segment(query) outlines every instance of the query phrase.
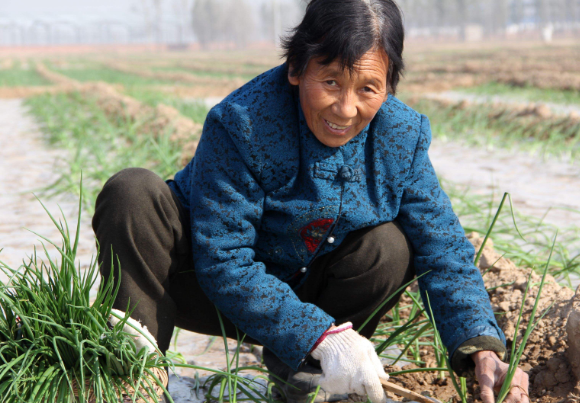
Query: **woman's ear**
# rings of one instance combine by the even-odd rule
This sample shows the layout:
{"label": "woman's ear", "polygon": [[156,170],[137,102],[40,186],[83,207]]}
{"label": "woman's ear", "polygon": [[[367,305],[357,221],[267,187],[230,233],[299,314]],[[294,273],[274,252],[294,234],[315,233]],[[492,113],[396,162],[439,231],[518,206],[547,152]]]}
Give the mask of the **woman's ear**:
{"label": "woman's ear", "polygon": [[293,70],[292,66],[289,66],[288,73],[288,80],[291,85],[298,86],[300,83],[300,76],[293,76],[291,73]]}

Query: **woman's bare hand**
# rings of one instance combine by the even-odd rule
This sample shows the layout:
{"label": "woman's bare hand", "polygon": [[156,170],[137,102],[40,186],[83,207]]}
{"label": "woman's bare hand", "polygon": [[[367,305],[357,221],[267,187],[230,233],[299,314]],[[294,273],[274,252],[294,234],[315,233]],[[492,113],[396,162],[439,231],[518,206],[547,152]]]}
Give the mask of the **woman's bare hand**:
{"label": "woman's bare hand", "polygon": [[[480,386],[481,396],[483,403],[495,403],[495,398],[494,392],[499,392],[507,375],[509,365],[501,361],[495,352],[491,351],[481,351],[471,355],[472,358],[476,365],[475,372]],[[529,382],[528,375],[522,370],[518,368],[512,380],[510,391],[505,400],[506,403],[530,403],[528,392]]]}

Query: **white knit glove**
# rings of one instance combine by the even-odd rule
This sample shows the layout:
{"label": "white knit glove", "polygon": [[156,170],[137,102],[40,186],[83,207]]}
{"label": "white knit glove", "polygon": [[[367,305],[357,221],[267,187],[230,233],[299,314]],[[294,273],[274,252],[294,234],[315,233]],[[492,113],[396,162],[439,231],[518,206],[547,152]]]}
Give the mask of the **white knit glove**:
{"label": "white knit glove", "polygon": [[322,389],[331,394],[354,394],[366,396],[374,403],[384,403],[388,400],[379,380],[388,380],[389,376],[385,373],[382,365],[370,341],[360,335],[352,329],[352,324],[348,322],[325,333],[326,337],[311,353],[312,357],[319,360],[323,372],[319,382]]}
{"label": "white knit glove", "polygon": [[[148,349],[149,352],[153,352],[159,349],[154,337],[151,335],[146,326],[142,326],[139,322],[129,317],[128,319],[122,330],[122,331],[130,334],[134,336],[134,341],[138,352],[144,347]],[[126,317],[124,312],[112,308],[108,322],[114,327]]]}

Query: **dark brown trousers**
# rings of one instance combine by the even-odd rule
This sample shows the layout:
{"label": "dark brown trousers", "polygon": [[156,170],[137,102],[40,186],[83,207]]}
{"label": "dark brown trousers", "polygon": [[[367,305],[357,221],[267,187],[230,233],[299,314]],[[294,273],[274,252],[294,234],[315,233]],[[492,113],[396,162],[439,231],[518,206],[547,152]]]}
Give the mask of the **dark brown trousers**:
{"label": "dark brown trousers", "polygon": [[[209,335],[222,335],[215,307],[205,294],[197,281],[193,266],[188,213],[165,182],[155,174],[145,169],[131,168],[121,171],[110,178],[97,198],[93,226],[100,248],[99,262],[102,276],[106,279],[110,275],[112,258],[120,263],[121,272],[119,292],[113,307],[126,312],[129,300],[132,308],[136,304],[132,317],[142,321],[156,339],[161,350],[166,351],[170,343],[174,326]],[[301,300],[316,305],[335,318],[337,325],[351,320],[356,330],[382,302],[414,277],[410,245],[397,223],[387,223],[351,232],[336,250],[316,259],[311,266],[310,274],[303,286],[294,291]],[[389,301],[361,332],[367,338],[373,334],[381,317],[395,305],[400,294]],[[236,338],[236,330],[229,318],[225,318],[225,330],[228,337]],[[247,336],[246,341],[259,344]]]}

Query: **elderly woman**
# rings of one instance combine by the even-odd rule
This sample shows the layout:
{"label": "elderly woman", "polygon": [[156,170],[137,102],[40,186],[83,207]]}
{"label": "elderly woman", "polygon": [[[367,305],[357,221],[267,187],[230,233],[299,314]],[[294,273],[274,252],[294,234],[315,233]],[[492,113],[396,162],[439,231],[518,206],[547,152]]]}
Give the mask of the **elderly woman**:
{"label": "elderly woman", "polygon": [[[222,334],[216,306],[223,316],[227,336],[236,338],[238,329],[247,334],[246,341],[263,345],[266,368],[295,387],[283,386],[288,402],[307,402],[309,393],[321,386],[318,401],[341,400],[348,394],[367,395],[373,403],[387,401],[379,380],[388,378],[369,340],[382,316],[397,302],[399,289],[417,275],[424,303],[429,301],[454,371],[463,376],[474,365],[485,403],[493,403],[493,389],[500,387],[506,374],[504,337],[497,325],[480,274],[473,264],[474,251],[438,182],[427,153],[431,138],[429,120],[393,97],[402,71],[403,30],[400,12],[392,0],[312,0],[301,23],[284,42],[286,61],[235,91],[209,112],[195,158],[167,184],[146,169],[127,169],[110,178],[98,198],[93,225],[101,247],[102,275],[110,276],[111,247],[118,256],[122,270],[116,309],[137,305],[131,315],[146,325],[163,352],[168,348],[174,326],[205,334]],[[519,369],[507,401],[528,403],[526,375]],[[390,300],[359,332],[355,331],[390,296]]]}

